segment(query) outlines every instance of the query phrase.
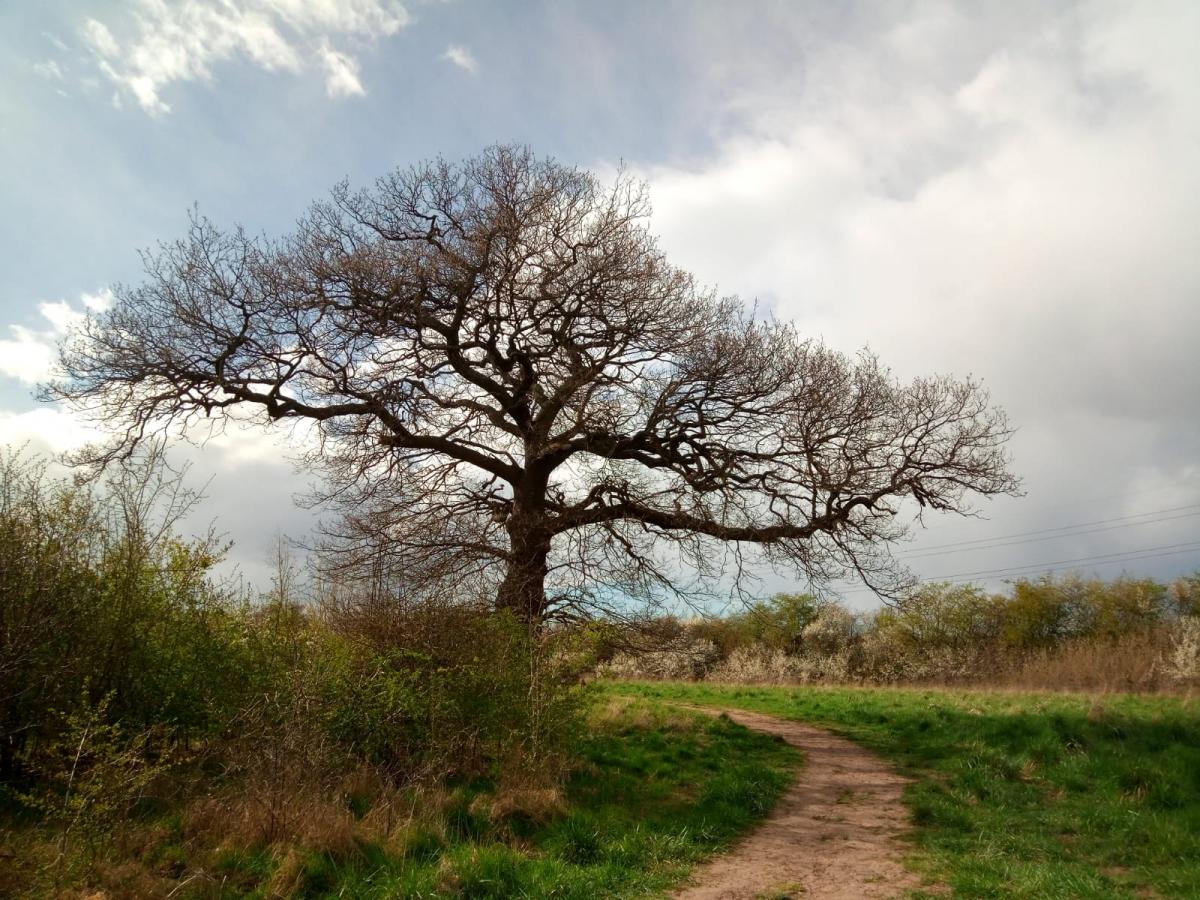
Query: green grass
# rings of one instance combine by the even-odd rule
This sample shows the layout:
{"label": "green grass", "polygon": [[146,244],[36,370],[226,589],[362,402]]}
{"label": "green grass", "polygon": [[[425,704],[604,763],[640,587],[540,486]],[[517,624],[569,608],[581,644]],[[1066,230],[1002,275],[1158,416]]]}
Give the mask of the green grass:
{"label": "green grass", "polygon": [[373,867],[354,865],[328,875],[329,894],[360,897],[416,897],[457,896],[479,898],[524,897],[581,898],[639,896],[658,893],[679,882],[694,863],[722,849],[769,811],[794,776],[802,756],[778,740],[743,729],[729,721],[637,705],[598,722],[581,748],[582,762],[565,785],[566,815],[548,824],[498,828],[483,817],[470,815],[476,796],[489,792],[487,783],[457,793],[463,812],[455,840],[424,860],[383,858]]}
{"label": "green grass", "polygon": [[1147,896],[1200,897],[1200,701],[1158,696],[1029,694],[907,689],[764,688],[681,684],[622,684],[609,686],[610,691],[656,701],[674,701],[742,708],[823,725],[880,753],[915,781],[906,794],[916,828],[913,864],[963,897],[1104,898]]}
{"label": "green grass", "polygon": [[[163,833],[162,842],[135,858],[109,858],[107,868],[159,870],[178,861],[179,882],[203,869],[205,874],[179,886],[176,898],[267,897],[276,889],[294,897],[414,898],[605,898],[656,896],[680,882],[695,863],[725,848],[770,810],[802,765],[802,753],[775,738],[752,732],[724,718],[668,709],[660,705],[600,697],[559,802],[551,813],[495,815],[489,804],[507,789],[485,781],[455,785],[440,793],[436,807],[420,810],[398,839],[363,841],[336,855],[295,846],[229,848],[192,846],[190,859],[162,818],[148,824]],[[355,817],[370,815],[370,801],[357,795],[346,799]],[[52,895],[32,889],[26,896]]]}

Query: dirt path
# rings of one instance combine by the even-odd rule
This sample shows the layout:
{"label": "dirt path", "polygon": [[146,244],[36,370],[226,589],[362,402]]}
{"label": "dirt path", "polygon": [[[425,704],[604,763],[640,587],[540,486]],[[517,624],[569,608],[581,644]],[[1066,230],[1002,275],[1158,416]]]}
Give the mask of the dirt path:
{"label": "dirt path", "polygon": [[753,729],[780,736],[806,753],[808,760],[797,781],[762,824],[730,852],[695,870],[690,885],[674,895],[681,900],[716,900],[720,898],[822,898],[851,900],[897,897],[921,882],[899,862],[905,850],[900,838],[909,828],[908,814],[901,797],[906,781],[879,757],[852,742],[803,723],[729,709],[724,711],[736,722]]}

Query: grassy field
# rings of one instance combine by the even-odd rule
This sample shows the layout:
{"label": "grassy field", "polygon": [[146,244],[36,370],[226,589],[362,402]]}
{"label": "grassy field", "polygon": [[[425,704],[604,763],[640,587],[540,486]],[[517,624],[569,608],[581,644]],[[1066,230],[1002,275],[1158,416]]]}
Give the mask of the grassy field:
{"label": "grassy field", "polygon": [[219,817],[205,825],[187,802],[149,812],[80,869],[80,859],[56,860],[55,835],[10,818],[0,826],[0,896],[83,896],[98,888],[111,898],[172,894],[176,897],[638,897],[659,895],[683,879],[694,863],[724,849],[768,812],[801,767],[801,754],[772,738],[672,706],[678,702],[742,708],[823,725],[880,753],[914,781],[906,794],[916,828],[910,863],[933,884],[949,886],[955,896],[1053,898],[1200,897],[1200,701],[1158,696],[1088,696],[943,690],[755,687],[668,683],[609,683],[599,688],[569,776],[561,788],[480,781],[448,785],[413,799],[410,812],[383,826],[380,802],[369,793],[345,793],[340,810],[314,810],[333,824],[269,844],[237,839],[237,824]]}
{"label": "grassy field", "polygon": [[734,707],[817,723],[877,751],[914,780],[906,795],[917,830],[911,863],[934,881],[950,886],[955,896],[1011,898],[1200,897],[1200,701],[1160,696],[1103,696],[898,689],[747,687],[663,683],[609,685],[610,692],[647,699]]}
{"label": "grassy field", "polygon": [[[146,818],[97,860],[90,875],[72,873],[65,883],[103,888],[105,897],[161,896],[175,889],[174,897],[355,897],[588,898],[656,895],[682,880],[694,863],[722,849],[768,812],[799,769],[803,757],[796,749],[723,720],[635,700],[601,697],[593,710],[577,763],[563,789],[478,782],[450,786],[418,804],[413,816],[388,829],[345,827],[315,843],[301,839],[266,846],[240,845],[230,839],[235,827],[196,830],[185,811]],[[0,896],[86,896],[55,891],[53,872],[37,866],[54,858],[52,835],[4,828],[0,822],[0,843],[18,852],[0,860]],[[374,821],[370,800],[349,795],[347,801],[362,824]]]}

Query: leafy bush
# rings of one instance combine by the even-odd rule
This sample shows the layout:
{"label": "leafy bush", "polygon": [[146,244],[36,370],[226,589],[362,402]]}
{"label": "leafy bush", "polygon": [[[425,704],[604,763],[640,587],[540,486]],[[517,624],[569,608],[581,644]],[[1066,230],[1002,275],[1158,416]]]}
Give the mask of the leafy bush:
{"label": "leafy bush", "polygon": [[1166,586],[1149,579],[1118,578],[1108,583],[1074,576],[1018,581],[1008,594],[989,594],[974,585],[926,584],[894,606],[856,616],[838,603],[787,594],[752,605],[747,611],[723,618],[681,623],[664,619],[659,643],[618,653],[596,669],[599,674],[622,679],[701,680],[741,683],[799,683],[834,682],[985,684],[1072,689],[1151,690],[1192,680],[1196,669],[1191,610],[1200,607],[1200,574]]}
{"label": "leafy bush", "polygon": [[134,732],[157,726],[178,737],[203,736],[217,732],[228,722],[247,687],[243,612],[209,577],[224,550],[212,534],[187,542],[172,534],[173,526],[197,501],[157,452],[126,464],[95,489],[50,477],[45,463],[10,452],[0,458],[0,690],[0,778],[13,778],[26,753],[55,740],[64,714],[101,704],[111,722]]}
{"label": "leafy bush", "polygon": [[1181,618],[1172,629],[1170,637],[1171,642],[1169,654],[1167,658],[1167,671],[1170,677],[1177,682],[1200,682],[1200,616],[1192,615]]}
{"label": "leafy bush", "polygon": [[326,641],[317,659],[324,672],[313,680],[322,683],[331,736],[363,759],[400,778],[487,774],[502,766],[541,766],[565,752],[576,730],[579,697],[569,666],[562,672],[556,666],[556,635],[535,632],[507,611],[495,612],[473,605],[390,598],[386,628],[379,627],[379,616],[348,615],[345,608],[326,609]]}
{"label": "leafy bush", "polygon": [[45,821],[58,832],[58,853],[54,868],[61,869],[75,843],[83,849],[82,859],[88,864],[93,863],[99,850],[127,823],[135,805],[142,799],[147,788],[168,766],[168,758],[151,750],[155,735],[151,730],[131,735],[108,719],[110,697],[102,698],[94,707],[84,698],[73,712],[61,715],[61,728],[45,744],[37,758],[37,774],[43,776],[34,788],[17,795],[28,807],[41,813]]}

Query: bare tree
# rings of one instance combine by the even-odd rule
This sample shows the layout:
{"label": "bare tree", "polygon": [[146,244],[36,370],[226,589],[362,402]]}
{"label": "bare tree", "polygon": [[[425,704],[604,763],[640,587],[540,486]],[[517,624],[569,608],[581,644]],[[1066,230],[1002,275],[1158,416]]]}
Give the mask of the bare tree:
{"label": "bare tree", "polygon": [[736,297],[719,297],[667,262],[646,226],[649,209],[644,186],[624,174],[607,188],[591,175],[512,147],[496,147],[456,166],[440,161],[393,173],[361,193],[340,185],[283,239],[253,238],[194,217],[188,237],[146,256],[146,282],[114,291],[118,301],[62,347],[64,377],[44,391],[123,428],[113,443],[90,454],[96,464],[128,452],[149,434],[236,408],[253,411],[265,422],[312,423],[309,456],[330,478],[321,500],[340,504],[346,515],[335,532],[348,564],[360,564],[366,547],[389,568],[439,584],[464,579],[492,586],[497,604],[535,622],[582,599],[642,595],[673,584],[682,560],[703,575],[717,575],[752,550],[817,582],[856,573],[881,592],[895,588],[901,575],[887,549],[902,533],[899,504],[908,497],[933,510],[969,512],[968,497],[1015,491],[1003,447],[1010,429],[977,382],[939,377],[900,384],[867,352],[850,359],[798,334],[791,324],[759,319]]}

